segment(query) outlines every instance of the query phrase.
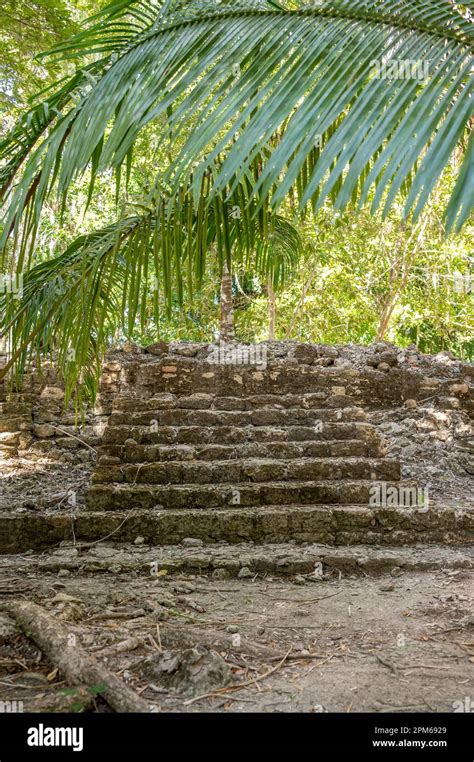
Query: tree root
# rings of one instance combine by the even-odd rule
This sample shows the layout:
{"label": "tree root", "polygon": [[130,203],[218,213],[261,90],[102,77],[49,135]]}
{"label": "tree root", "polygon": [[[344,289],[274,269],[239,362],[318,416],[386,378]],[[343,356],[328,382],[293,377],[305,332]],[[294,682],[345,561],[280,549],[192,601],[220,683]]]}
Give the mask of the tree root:
{"label": "tree root", "polygon": [[64,624],[58,621],[42,607],[32,602],[16,600],[2,603],[2,608],[16,620],[27,636],[35,642],[52,664],[60,670],[70,685],[86,685],[105,700],[111,708],[118,712],[131,713],[146,713],[151,711],[149,705],[130,688],[89,654],[70,637],[71,633]]}

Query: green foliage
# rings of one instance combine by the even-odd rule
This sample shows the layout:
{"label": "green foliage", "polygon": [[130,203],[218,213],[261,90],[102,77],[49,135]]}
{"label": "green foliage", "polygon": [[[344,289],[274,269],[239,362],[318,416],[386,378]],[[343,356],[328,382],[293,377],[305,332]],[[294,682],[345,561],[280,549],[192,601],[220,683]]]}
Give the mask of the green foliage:
{"label": "green foliage", "polygon": [[[422,351],[433,353],[446,349],[465,359],[474,358],[474,329],[472,259],[473,225],[468,226],[460,233],[446,239],[439,214],[454,179],[447,177],[441,187],[439,195],[432,201],[417,225],[400,226],[398,209],[394,209],[387,220],[354,210],[336,214],[329,208],[319,214],[315,224],[306,221],[302,230],[306,250],[298,271],[287,286],[277,296],[277,338],[314,342],[367,344],[377,339],[384,317],[388,312],[388,322],[381,337],[404,347],[415,342]],[[239,335],[249,341],[266,339],[266,300],[263,294],[245,312],[238,315],[237,324]]]}
{"label": "green foliage", "polygon": [[60,40],[69,38],[77,28],[70,8],[64,0],[2,0],[0,7],[0,47],[2,51],[0,62],[0,109],[4,110],[10,108],[14,111],[18,108],[24,106],[29,98],[42,88],[48,79],[59,74],[59,66],[47,61],[39,62],[33,60],[40,51],[51,47]]}
{"label": "green foliage", "polygon": [[225,260],[247,271],[251,266],[264,277],[271,277],[275,289],[282,285],[297,262],[301,246],[299,232],[284,218],[264,210],[255,213],[256,202],[251,198],[252,184],[245,180],[225,203],[215,195],[208,204],[212,189],[212,178],[207,176],[196,206],[189,188],[183,188],[179,197],[171,200],[161,195],[151,207],[140,206],[140,214],[125,215],[116,223],[75,239],[64,253],[40,263],[25,271],[20,292],[0,294],[0,309],[3,331],[8,334],[14,351],[5,371],[12,366],[19,375],[31,357],[53,355],[66,380],[66,396],[70,397],[83,386],[93,398],[101,357],[119,329],[130,338],[137,333],[146,334],[151,318],[156,326],[160,324],[162,308],[169,319],[175,306],[191,305],[195,291],[202,287],[209,254],[213,254],[220,273]]}

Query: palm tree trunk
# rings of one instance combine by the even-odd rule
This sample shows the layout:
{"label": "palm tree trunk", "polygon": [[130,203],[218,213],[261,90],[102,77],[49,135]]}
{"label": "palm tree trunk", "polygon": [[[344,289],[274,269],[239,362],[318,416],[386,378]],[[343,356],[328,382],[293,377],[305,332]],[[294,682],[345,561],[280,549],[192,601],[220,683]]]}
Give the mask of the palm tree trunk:
{"label": "palm tree trunk", "polygon": [[220,331],[220,340],[224,342],[232,341],[234,338],[234,317],[232,295],[232,276],[226,261],[224,263],[221,282],[221,308]]}
{"label": "palm tree trunk", "polygon": [[275,340],[276,316],[276,311],[275,294],[273,289],[273,285],[270,278],[268,279],[267,286],[268,305],[269,325],[269,331],[268,338],[271,342]]}

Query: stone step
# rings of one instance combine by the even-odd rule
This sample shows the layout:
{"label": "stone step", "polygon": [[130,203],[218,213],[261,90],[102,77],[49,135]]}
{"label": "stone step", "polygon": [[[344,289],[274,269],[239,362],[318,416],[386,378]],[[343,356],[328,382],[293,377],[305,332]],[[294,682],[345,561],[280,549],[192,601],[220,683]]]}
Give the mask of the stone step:
{"label": "stone step", "polygon": [[143,463],[131,465],[98,465],[93,476],[93,483],[164,484],[231,484],[251,482],[287,481],[354,479],[364,479],[394,481],[400,478],[400,464],[397,460],[361,458],[305,458],[290,460],[266,460],[254,459],[226,461],[202,462],[172,461],[165,463]]}
{"label": "stone step", "polygon": [[34,427],[33,426],[31,415],[5,416],[0,416],[0,433],[5,433],[30,430]]}
{"label": "stone step", "polygon": [[268,409],[248,411],[204,410],[177,409],[171,410],[157,410],[142,412],[117,412],[110,415],[109,423],[111,427],[124,425],[131,426],[189,426],[212,427],[222,426],[235,427],[265,427],[274,426],[278,427],[293,426],[299,424],[303,426],[315,426],[319,424],[339,422],[346,423],[366,420],[366,415],[364,411],[355,407],[349,407],[342,409],[325,408],[321,409],[317,408],[309,410],[298,407],[283,409]]}
{"label": "stone step", "polygon": [[361,440],[350,439],[325,442],[286,442],[256,443],[229,445],[138,445],[104,445],[99,448],[99,464],[103,456],[105,464],[110,457],[126,463],[150,463],[174,461],[199,461],[230,460],[246,458],[292,459],[306,457],[378,457],[381,453],[380,445],[370,444]]}
{"label": "stone step", "polygon": [[343,401],[343,407],[356,405],[353,398],[340,393],[346,390],[340,386],[338,396],[329,390],[299,395],[291,394],[265,394],[231,397],[205,393],[198,393],[181,396],[169,393],[163,393],[155,395],[147,399],[138,398],[130,395],[118,395],[113,404],[113,412],[144,412],[175,409],[211,410],[234,411],[247,411],[267,409],[285,409],[289,408],[308,409],[324,407],[329,397],[337,396]]}
{"label": "stone step", "polygon": [[[236,507],[223,510],[173,510],[102,512],[49,512],[26,511],[22,513],[0,513],[0,553],[23,553],[29,550],[47,547],[67,540],[77,542],[94,542],[112,537],[115,542],[134,542],[138,536],[146,543],[154,545],[174,545],[189,537],[201,540],[205,543],[227,542],[233,544],[249,542],[261,543],[315,542],[333,546],[372,545],[399,546],[423,543],[441,543],[446,546],[472,545],[474,536],[474,513],[451,507],[433,507],[426,512],[410,508],[397,509],[379,508],[370,509],[355,505],[338,506],[330,505],[270,505],[257,508]],[[199,549],[199,556],[205,555],[209,549]]]}
{"label": "stone step", "polygon": [[[288,482],[236,483],[232,485],[198,484],[164,485],[138,484],[93,484],[86,495],[86,505],[88,510],[153,509],[193,509],[224,508],[238,505],[242,507],[262,506],[276,504],[287,507],[289,513],[293,504],[355,504],[368,506],[372,495],[374,482],[362,479],[357,481],[339,480]],[[399,487],[399,482],[394,482],[393,487]]]}
{"label": "stone step", "polygon": [[30,416],[32,412],[33,407],[32,403],[20,400],[7,401],[8,400],[0,403],[0,415],[5,416]]}
{"label": "stone step", "polygon": [[[324,368],[286,363],[269,365],[265,368],[260,368],[250,365],[216,365],[184,359],[175,361],[168,360],[146,364],[133,365],[126,373],[125,381],[131,388],[136,385],[147,390],[150,396],[165,393],[187,396],[198,393],[205,393],[225,397],[239,397],[266,394],[282,395],[289,394],[301,395],[323,391],[338,397],[341,388],[350,389],[361,383],[361,374],[353,368],[330,367]],[[372,372],[365,380],[368,387],[379,376],[383,382],[385,375],[379,372]],[[398,369],[393,369],[393,374],[399,373]]]}
{"label": "stone step", "polygon": [[225,445],[264,442],[305,442],[338,441],[348,439],[358,439],[374,443],[379,442],[380,438],[373,427],[366,423],[352,422],[350,423],[324,423],[322,427],[289,425],[285,427],[261,426],[238,427],[234,426],[216,426],[207,428],[200,426],[146,426],[110,425],[104,430],[103,444],[121,445],[128,442],[138,444],[218,444]]}
{"label": "stone step", "polygon": [[62,569],[75,573],[135,573],[151,576],[161,573],[172,574],[210,574],[219,579],[238,577],[251,579],[255,575],[276,575],[281,576],[306,575],[311,581],[349,575],[375,576],[396,571],[396,577],[404,572],[440,570],[446,574],[461,570],[474,569],[474,555],[470,547],[444,548],[427,545],[417,545],[411,548],[362,546],[334,547],[318,544],[307,544],[303,547],[288,543],[257,546],[246,542],[238,545],[217,544],[200,547],[187,547],[182,545],[158,546],[138,546],[133,544],[103,543],[87,548],[62,547],[46,557],[39,555],[27,557],[7,556],[0,560],[0,573],[4,565],[10,574],[14,572],[32,575],[56,573]]}

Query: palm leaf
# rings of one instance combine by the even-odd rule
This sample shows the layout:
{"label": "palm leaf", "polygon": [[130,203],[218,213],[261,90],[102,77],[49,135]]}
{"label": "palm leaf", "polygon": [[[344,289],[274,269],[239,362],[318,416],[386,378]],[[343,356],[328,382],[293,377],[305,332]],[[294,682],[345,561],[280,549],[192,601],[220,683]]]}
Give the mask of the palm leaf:
{"label": "palm leaf", "polygon": [[1,371],[3,377],[10,371],[19,380],[30,359],[51,356],[66,382],[66,395],[80,402],[85,392],[92,396],[97,385],[101,358],[119,329],[122,335],[132,337],[137,328],[143,330],[151,316],[150,301],[153,301],[155,323],[159,318],[158,291],[162,292],[168,313],[175,298],[180,303],[190,302],[201,285],[207,257],[215,252],[222,268],[225,260],[231,258],[235,267],[244,270],[251,264],[254,271],[280,287],[294,270],[302,250],[301,238],[293,225],[282,216],[266,212],[268,235],[259,235],[261,219],[255,212],[256,201],[241,204],[251,193],[247,179],[227,201],[216,195],[209,201],[213,185],[206,181],[199,203],[195,207],[190,186],[182,188],[178,202],[162,195],[151,206],[91,234],[78,237],[61,256],[41,263],[22,273],[23,285],[20,294],[0,294],[0,331],[11,348],[11,358]]}
{"label": "palm leaf", "polygon": [[[310,201],[317,210],[330,196],[338,208],[372,199],[374,210],[382,206],[386,214],[401,187],[408,191],[405,213],[418,216],[467,128],[472,102],[472,21],[446,0],[323,0],[313,5],[293,3],[290,10],[265,1],[167,3],[149,27],[151,0],[135,4],[140,10],[136,32],[77,106],[51,126],[49,134],[37,149],[26,146],[20,156],[31,154],[23,175],[11,197],[3,238],[20,227],[22,214],[29,213],[34,224],[57,177],[58,191],[63,197],[77,177],[93,162],[94,172],[110,166],[118,169],[130,154],[141,130],[152,123],[160,139],[172,136],[175,151],[164,178],[176,193],[192,172],[195,198],[199,196],[205,171],[223,156],[214,184],[214,192],[221,194],[242,180],[257,156],[265,157],[255,189],[263,205],[269,201],[276,210],[290,190],[296,188],[301,209]],[[413,77],[380,79],[374,76],[374,62],[390,64],[396,61],[428,63],[427,77],[421,81]],[[446,212],[447,229],[461,227],[472,205],[455,191]],[[102,45],[99,20],[71,43],[69,52],[95,50]],[[111,46],[124,43],[115,13],[131,3],[117,1],[106,15]],[[315,142],[323,137],[322,149],[315,154]],[[464,165],[460,176],[467,178],[469,165]],[[57,52],[68,55],[67,45]]]}
{"label": "palm leaf", "polygon": [[82,99],[118,56],[128,45],[156,23],[156,14],[163,11],[169,0],[115,0],[86,22],[86,29],[46,53],[39,54],[38,58],[53,57],[58,60],[70,58],[97,56],[94,61],[88,61],[69,78],[65,78],[51,85],[36,96],[36,101],[0,142],[0,200],[4,197],[23,162],[46,132],[63,117],[63,112]]}

